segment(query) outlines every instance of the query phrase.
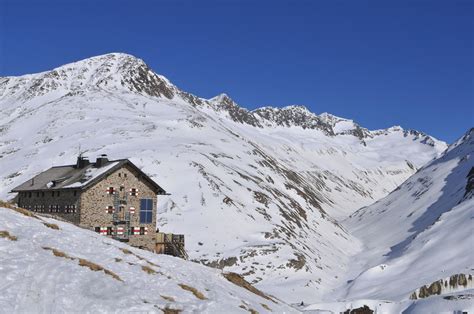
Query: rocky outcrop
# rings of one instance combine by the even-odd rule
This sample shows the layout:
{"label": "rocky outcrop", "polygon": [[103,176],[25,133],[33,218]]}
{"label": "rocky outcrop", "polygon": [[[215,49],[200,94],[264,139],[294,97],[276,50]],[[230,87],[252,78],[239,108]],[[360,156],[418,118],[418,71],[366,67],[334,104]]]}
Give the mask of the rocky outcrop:
{"label": "rocky outcrop", "polygon": [[435,281],[428,285],[424,285],[415,291],[410,295],[410,299],[414,300],[429,297],[435,295],[439,295],[451,292],[462,290],[469,288],[473,288],[474,286],[472,278],[472,274],[455,274],[449,277]]}

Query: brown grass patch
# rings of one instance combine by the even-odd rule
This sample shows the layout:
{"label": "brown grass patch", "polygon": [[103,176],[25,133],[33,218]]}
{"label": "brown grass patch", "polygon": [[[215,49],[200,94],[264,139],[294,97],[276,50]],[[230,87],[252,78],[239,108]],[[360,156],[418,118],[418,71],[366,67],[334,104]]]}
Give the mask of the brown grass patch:
{"label": "brown grass patch", "polygon": [[104,273],[110,276],[119,281],[123,281],[118,275],[107,269],[104,269]]}
{"label": "brown grass patch", "polygon": [[270,311],[272,311],[270,307],[267,305],[262,303],[261,306],[267,310]]}
{"label": "brown grass patch", "polygon": [[125,254],[134,254],[129,250],[124,248],[120,248],[121,251]]}
{"label": "brown grass patch", "polygon": [[[86,267],[93,271],[104,271],[104,273],[110,276],[119,281],[123,281],[118,275],[107,269],[99,265],[89,261],[85,259],[79,258],[79,266]],[[61,251],[53,248],[47,247],[41,247],[45,250],[53,251],[52,252],[54,256],[60,257],[72,260],[76,260],[77,258],[72,257]]]}
{"label": "brown grass patch", "polygon": [[47,250],[52,251],[53,255],[57,257],[60,257],[72,260],[75,260],[75,258],[71,257],[65,253],[59,250],[53,248],[47,247],[41,247],[45,250]]}
{"label": "brown grass patch", "polygon": [[240,275],[236,273],[230,272],[226,273],[223,273],[223,275],[226,279],[234,284],[243,288],[263,298],[271,301],[275,303],[276,303],[274,300],[264,293],[253,286],[248,282]]}
{"label": "brown grass patch", "polygon": [[177,309],[171,309],[167,307],[163,309],[160,310],[162,310],[164,314],[178,314],[182,312],[181,310]]}
{"label": "brown grass patch", "polygon": [[106,269],[103,267],[99,265],[84,259],[79,259],[79,266],[88,267],[90,270],[95,271],[104,271],[104,273],[110,276],[119,281],[123,281],[120,277],[111,271]]}
{"label": "brown grass patch", "polygon": [[11,241],[17,241],[18,238],[17,237],[12,235],[7,231],[0,231],[0,238],[5,238]]}
{"label": "brown grass patch", "polygon": [[158,265],[147,260],[145,261],[151,266],[160,267]]}
{"label": "brown grass patch", "polygon": [[34,214],[30,211],[26,209],[18,207],[16,207],[11,204],[1,201],[0,202],[0,206],[8,208],[13,210],[26,216],[38,219],[40,219],[39,217]]}
{"label": "brown grass patch", "polygon": [[55,224],[44,222],[43,223],[44,225],[49,228],[56,230],[60,230],[59,226]]}
{"label": "brown grass patch", "polygon": [[141,266],[142,270],[149,274],[156,274],[156,271],[151,268],[152,267],[146,266],[142,266],[142,268]]}
{"label": "brown grass patch", "polygon": [[0,200],[0,207],[11,208],[9,209],[14,209],[15,206],[12,204],[8,202],[6,202],[2,200]]}
{"label": "brown grass patch", "polygon": [[153,263],[145,258],[127,249],[123,248],[119,248],[123,253],[128,255],[132,255],[139,259],[140,260],[144,261],[150,265],[151,266],[160,267],[157,264]]}
{"label": "brown grass patch", "polygon": [[201,300],[206,300],[207,298],[199,291],[195,288],[184,284],[179,284],[180,287],[184,290],[189,291],[193,293],[195,297]]}
{"label": "brown grass patch", "polygon": [[95,271],[100,271],[104,269],[103,267],[99,265],[84,259],[79,259],[79,266],[81,266],[88,267],[90,270]]}
{"label": "brown grass patch", "polygon": [[160,295],[163,299],[171,302],[173,302],[176,300],[172,297],[163,295]]}

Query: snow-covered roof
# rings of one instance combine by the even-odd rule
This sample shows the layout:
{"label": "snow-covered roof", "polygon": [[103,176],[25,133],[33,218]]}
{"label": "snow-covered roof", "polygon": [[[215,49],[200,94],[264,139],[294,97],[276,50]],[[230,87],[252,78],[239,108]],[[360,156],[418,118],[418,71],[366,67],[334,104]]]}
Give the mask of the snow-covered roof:
{"label": "snow-covered roof", "polygon": [[112,172],[121,167],[127,164],[142,174],[143,178],[153,186],[158,194],[165,194],[166,192],[157,184],[130,161],[127,159],[123,159],[117,160],[108,161],[99,168],[96,163],[92,163],[79,168],[75,165],[55,166],[37,175],[13,189],[12,192],[16,192],[42,190],[79,189],[83,189],[100,180],[105,175]]}

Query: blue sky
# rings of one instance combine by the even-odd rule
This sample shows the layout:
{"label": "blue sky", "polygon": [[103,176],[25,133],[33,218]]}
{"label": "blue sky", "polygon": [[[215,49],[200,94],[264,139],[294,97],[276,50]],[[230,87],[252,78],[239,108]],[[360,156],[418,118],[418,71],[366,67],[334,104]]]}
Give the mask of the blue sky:
{"label": "blue sky", "polygon": [[0,0],[0,76],[25,74],[47,70],[65,63],[108,52],[127,52],[143,59],[157,72],[164,75],[181,88],[207,99],[224,91],[240,104],[250,109],[265,105],[282,106],[293,104],[304,104],[316,113],[327,112],[353,119],[369,129],[383,128],[395,125],[421,130],[451,143],[474,124],[474,1],[470,0],[342,1],[183,1],[108,1],[104,0],[58,1]]}

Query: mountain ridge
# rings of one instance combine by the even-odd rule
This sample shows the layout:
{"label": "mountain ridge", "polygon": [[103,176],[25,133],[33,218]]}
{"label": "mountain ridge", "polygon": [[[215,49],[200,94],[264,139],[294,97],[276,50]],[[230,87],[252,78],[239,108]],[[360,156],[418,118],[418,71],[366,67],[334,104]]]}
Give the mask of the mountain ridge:
{"label": "mountain ridge", "polygon": [[[414,130],[405,130],[399,126],[394,126],[383,129],[371,131],[350,120],[325,113],[318,115],[312,112],[305,105],[290,105],[282,107],[265,106],[250,110],[238,105],[226,92],[209,99],[205,99],[183,91],[173,84],[165,77],[156,73],[141,59],[126,53],[109,53],[73,62],[57,67],[52,70],[34,74],[0,77],[0,99],[10,96],[15,96],[26,100],[36,96],[42,96],[61,87],[68,89],[70,93],[91,89],[101,88],[116,91],[125,86],[130,91],[148,95],[152,97],[160,97],[168,99],[172,99],[176,96],[188,101],[195,106],[209,107],[218,112],[224,111],[231,120],[257,127],[271,127],[282,126],[287,127],[298,126],[303,128],[316,129],[329,136],[342,135],[353,135],[363,141],[363,139],[394,131],[400,131],[404,133],[414,133],[423,138],[428,143],[435,144],[436,139],[422,132]],[[345,122],[353,125],[339,132],[333,129],[338,122]],[[23,88],[27,88],[23,95],[16,95],[15,91]],[[119,81],[115,78],[119,74]]]}

